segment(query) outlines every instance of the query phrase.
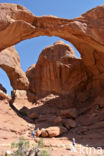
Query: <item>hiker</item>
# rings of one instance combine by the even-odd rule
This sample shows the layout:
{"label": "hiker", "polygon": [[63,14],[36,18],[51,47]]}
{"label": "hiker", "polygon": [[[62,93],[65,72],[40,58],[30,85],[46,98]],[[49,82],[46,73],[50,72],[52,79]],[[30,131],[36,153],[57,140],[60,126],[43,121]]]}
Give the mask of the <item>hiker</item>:
{"label": "hiker", "polygon": [[76,141],[75,143],[75,138],[73,138],[72,141],[73,146],[75,147]]}
{"label": "hiker", "polygon": [[34,130],[33,132],[32,130],[32,138],[34,138],[35,134]]}
{"label": "hiker", "polygon": [[75,146],[76,142],[75,143],[75,138],[73,138],[72,141],[72,151],[75,152],[76,152]]}

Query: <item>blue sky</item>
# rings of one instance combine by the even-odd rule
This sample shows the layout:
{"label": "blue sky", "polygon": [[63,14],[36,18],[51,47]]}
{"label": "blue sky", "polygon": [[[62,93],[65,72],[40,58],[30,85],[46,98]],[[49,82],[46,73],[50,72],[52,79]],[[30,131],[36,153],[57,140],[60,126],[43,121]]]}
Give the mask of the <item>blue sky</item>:
{"label": "blue sky", "polygon": [[[22,5],[31,11],[34,15],[38,16],[47,15],[54,15],[59,17],[68,18],[70,19],[73,18],[80,16],[81,14],[98,5],[104,4],[104,0],[0,0],[0,3],[16,3]],[[36,63],[39,55],[43,48],[52,44],[56,41],[60,40],[60,38],[54,37],[48,37],[44,36],[46,37],[39,37],[27,40],[21,42],[15,46],[20,56],[22,70],[25,71],[27,70],[29,66]],[[5,72],[1,69],[0,70],[0,81],[7,90],[9,95],[12,89],[9,80]],[[79,54],[75,48],[76,54],[78,57],[79,55]]]}

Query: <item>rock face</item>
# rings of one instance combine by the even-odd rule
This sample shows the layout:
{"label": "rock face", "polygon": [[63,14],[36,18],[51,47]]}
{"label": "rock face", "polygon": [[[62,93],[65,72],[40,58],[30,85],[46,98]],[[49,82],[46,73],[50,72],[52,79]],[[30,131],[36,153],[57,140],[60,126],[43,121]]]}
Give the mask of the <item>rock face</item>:
{"label": "rock face", "polygon": [[32,26],[34,19],[34,17],[28,10],[21,6],[16,4],[12,4],[2,3],[0,5],[0,9],[2,13],[0,15],[0,36],[2,39],[1,43],[0,44],[0,50],[4,49],[19,42],[21,40],[25,40],[23,39],[29,38],[30,34],[27,33],[33,33],[35,27]]}
{"label": "rock face", "polygon": [[30,83],[30,89],[35,93],[39,95],[52,92],[55,93],[64,94],[68,94],[68,93],[73,91],[82,81],[86,81],[86,73],[83,67],[83,63],[82,60],[76,57],[75,54],[74,50],[68,45],[63,42],[57,42],[52,45],[44,49],[40,55],[37,64],[34,66],[30,67],[26,73]]}
{"label": "rock face", "polygon": [[22,70],[20,64],[20,59],[18,54],[14,47],[9,47],[11,48],[8,48],[4,50],[3,49],[0,53],[0,66],[7,74],[10,80],[11,84],[14,89],[28,89],[29,83],[27,78],[25,74]]}
{"label": "rock face", "polygon": [[12,97],[12,101],[15,107],[19,110],[23,107],[25,106],[26,107],[30,108],[35,101],[35,95],[29,91],[25,90],[13,90],[11,95]]}

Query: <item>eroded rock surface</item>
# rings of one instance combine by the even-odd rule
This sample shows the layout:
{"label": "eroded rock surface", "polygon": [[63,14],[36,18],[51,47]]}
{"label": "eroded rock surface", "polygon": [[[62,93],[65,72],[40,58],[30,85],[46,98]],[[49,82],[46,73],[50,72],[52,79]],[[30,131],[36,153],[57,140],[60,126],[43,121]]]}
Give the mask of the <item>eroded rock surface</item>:
{"label": "eroded rock surface", "polygon": [[[1,32],[0,36],[2,37],[2,41],[0,44],[0,49],[2,49],[14,44],[22,40],[42,35],[53,36],[58,36],[67,40],[71,42],[73,42],[74,45],[78,46],[78,43],[80,43],[79,45],[81,52],[81,54],[86,52],[83,51],[86,46],[89,48],[91,47],[98,50],[103,52],[103,45],[104,41],[103,36],[103,29],[98,29],[99,27],[102,28],[104,23],[103,18],[104,14],[103,16],[104,7],[103,5],[96,7],[77,18],[71,20],[67,19],[58,18],[53,16],[49,16],[37,17],[33,15],[33,14],[23,7],[19,5],[15,4],[10,4],[2,3],[1,5],[0,3],[0,8],[2,12],[0,20],[1,26]],[[9,33],[4,38],[5,34]],[[13,31],[8,31],[12,29]],[[14,27],[16,28],[14,31]],[[86,45],[91,45],[89,46]],[[82,51],[81,49],[82,46]]]}
{"label": "eroded rock surface", "polygon": [[11,97],[12,95],[13,105],[19,110],[23,107],[25,106],[29,108],[31,108],[31,107],[35,101],[35,95],[29,91],[25,90],[13,90],[12,93]]}
{"label": "eroded rock surface", "polygon": [[19,89],[23,90],[23,89],[27,90],[29,85],[29,82],[25,74],[22,70],[20,64],[20,58],[17,52],[14,47],[9,47],[11,48],[8,48],[4,50],[3,49],[0,53],[0,66],[7,74],[10,80],[11,86],[12,84],[13,89]]}
{"label": "eroded rock surface", "polygon": [[82,81],[86,81],[87,78],[83,63],[81,59],[76,57],[75,54],[74,50],[68,45],[63,42],[57,42],[52,45],[44,49],[40,55],[38,60],[37,64],[30,67],[26,73],[27,76],[30,82],[30,89],[35,93],[39,95],[52,92],[62,94],[68,94],[75,90],[75,89]]}

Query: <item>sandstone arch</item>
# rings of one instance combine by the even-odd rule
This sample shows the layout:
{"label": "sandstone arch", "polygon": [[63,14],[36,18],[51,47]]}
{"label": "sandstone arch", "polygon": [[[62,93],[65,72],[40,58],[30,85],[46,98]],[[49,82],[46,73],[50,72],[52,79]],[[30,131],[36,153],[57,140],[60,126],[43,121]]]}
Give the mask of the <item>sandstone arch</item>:
{"label": "sandstone arch", "polygon": [[[77,18],[71,20],[67,19],[58,18],[53,16],[46,16],[38,17],[33,15],[33,14],[23,7],[15,4],[8,4],[4,3],[0,4],[0,8],[3,13],[3,17],[1,14],[0,21],[1,24],[0,29],[0,35],[2,39],[0,43],[0,50],[1,50],[17,43],[23,40],[34,37],[46,35],[44,36],[57,36],[66,40],[72,43],[79,51],[83,60],[83,61],[87,68],[90,73],[95,76],[102,71],[99,71],[99,68],[96,68],[96,63],[95,63],[98,57],[103,57],[104,48],[103,43],[104,45],[104,41],[103,37],[104,31],[103,27],[104,23],[103,18],[104,14],[104,6],[99,6],[89,11]],[[101,67],[102,69],[103,71],[103,67]],[[102,66],[102,64],[99,65]]]}
{"label": "sandstone arch", "polygon": [[[2,3],[1,5],[0,3],[0,10],[2,10],[2,14],[0,17],[0,36],[2,39],[0,43],[0,50],[2,50],[19,42],[26,39],[39,36],[57,36],[66,40],[70,42],[77,48],[81,55],[83,64],[84,65],[87,77],[87,82],[86,80],[87,87],[92,89],[96,88],[98,94],[99,93],[101,88],[103,89],[104,87],[104,67],[103,63],[104,53],[104,28],[103,30],[104,22],[104,5],[99,6],[83,14],[79,17],[74,19],[66,19],[58,18],[54,16],[43,16],[39,17],[35,16],[29,11],[23,7],[19,5]],[[27,78],[24,75],[25,79]]]}

